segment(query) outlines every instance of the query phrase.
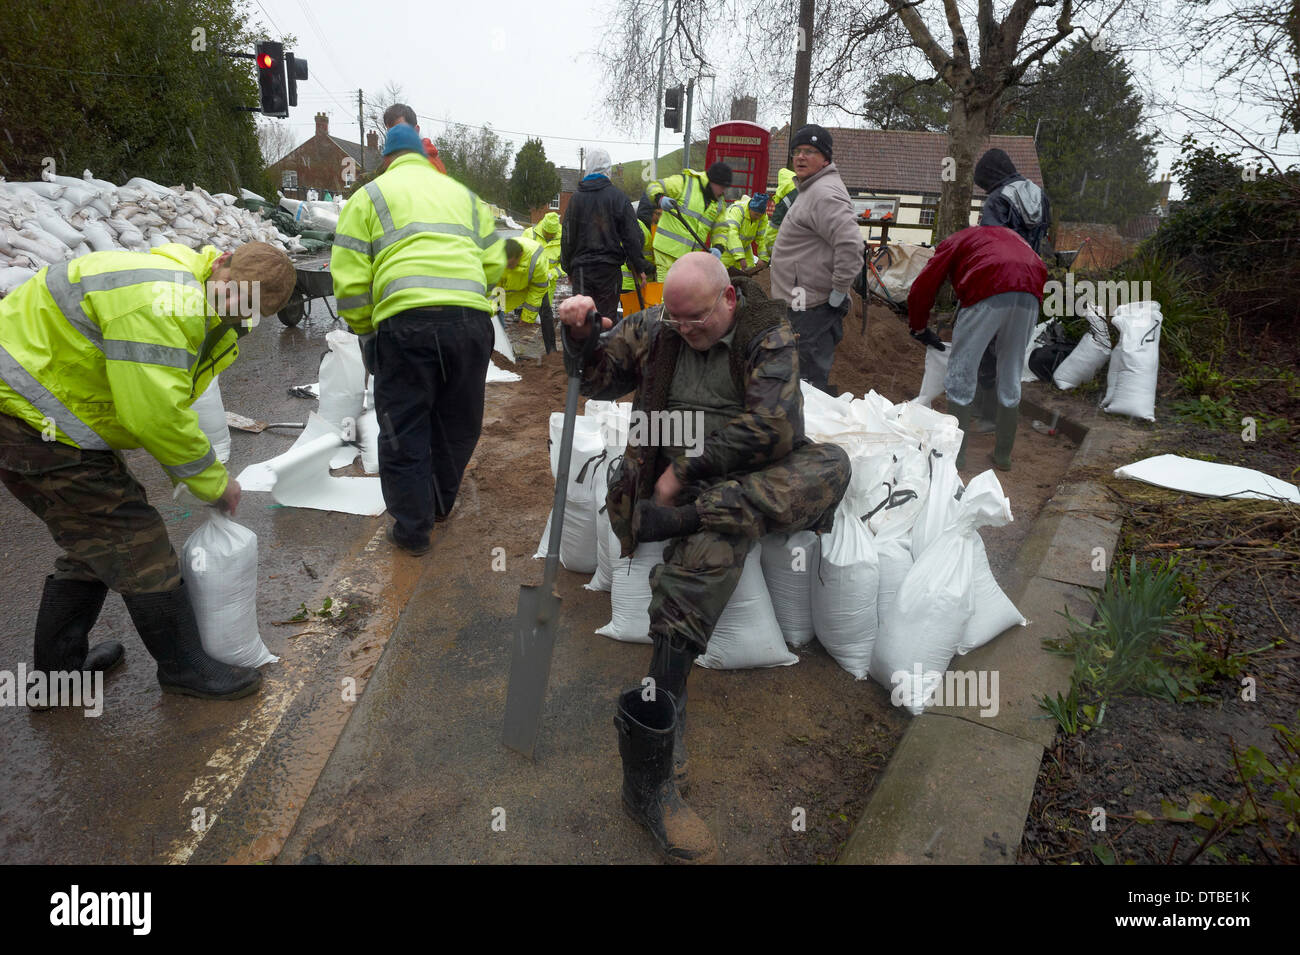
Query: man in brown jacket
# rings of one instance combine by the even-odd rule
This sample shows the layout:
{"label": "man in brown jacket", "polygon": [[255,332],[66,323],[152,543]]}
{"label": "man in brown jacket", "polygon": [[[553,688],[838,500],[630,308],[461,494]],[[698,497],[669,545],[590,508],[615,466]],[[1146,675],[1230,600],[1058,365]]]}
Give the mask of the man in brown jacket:
{"label": "man in brown jacket", "polygon": [[819,125],[807,125],[796,132],[792,140],[794,173],[798,182],[798,199],[782,222],[771,257],[771,285],[773,297],[787,302],[789,320],[798,337],[798,351],[802,377],[821,389],[833,393],[828,381],[835,348],[843,336],[843,319],[851,307],[849,289],[862,264],[862,239],[849,196],[832,159],[832,141],[830,133]]}

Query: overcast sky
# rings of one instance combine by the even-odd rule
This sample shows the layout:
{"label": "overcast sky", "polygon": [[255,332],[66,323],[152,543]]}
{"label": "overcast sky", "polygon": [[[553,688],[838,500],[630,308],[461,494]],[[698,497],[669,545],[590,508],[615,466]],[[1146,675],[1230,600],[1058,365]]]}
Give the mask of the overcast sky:
{"label": "overcast sky", "polygon": [[[490,125],[519,148],[526,136],[541,136],[549,159],[558,165],[578,166],[578,147],[590,143],[605,146],[615,163],[649,156],[654,135],[653,119],[631,134],[612,127],[602,116],[598,67],[590,53],[601,37],[610,0],[480,0],[475,4],[395,0],[370,4],[347,0],[252,0],[253,19],[266,23],[273,35],[296,35],[295,51],[309,59],[311,78],[299,86],[299,103],[288,120],[297,143],[313,135],[313,115],[319,110],[329,114],[332,134],[358,141],[357,88],[376,93],[389,81],[399,84],[421,118],[422,133],[437,137],[445,121]],[[1139,81],[1185,101],[1200,83],[1212,50],[1177,74],[1157,63],[1151,50],[1124,50]],[[1169,171],[1186,124],[1180,117],[1158,109],[1152,111],[1153,127],[1164,138],[1158,154],[1157,177]],[[759,120],[767,125],[781,125],[789,117],[760,101]],[[828,125],[857,125],[830,111],[820,114],[814,109],[809,119]],[[680,134],[661,130],[660,155],[681,145]]]}

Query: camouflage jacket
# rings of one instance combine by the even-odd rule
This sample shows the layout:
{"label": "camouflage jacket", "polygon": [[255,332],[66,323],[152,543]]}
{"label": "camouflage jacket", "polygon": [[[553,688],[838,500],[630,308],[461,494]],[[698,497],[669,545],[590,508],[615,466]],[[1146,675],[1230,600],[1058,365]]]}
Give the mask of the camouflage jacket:
{"label": "camouflage jacket", "polygon": [[[735,332],[731,350],[731,370],[737,393],[742,396],[745,411],[705,437],[700,456],[678,455],[671,463],[678,478],[687,486],[708,486],[776,463],[805,443],[803,410],[795,336],[786,318],[786,304],[768,299],[757,285],[745,277],[733,280],[738,293]],[[664,411],[683,338],[660,322],[661,305],[627,317],[601,337],[601,345],[584,369],[583,395],[612,401],[634,390],[633,413]],[[626,558],[636,548],[630,521],[637,502],[652,497],[654,485],[667,463],[657,446],[632,443],[639,433],[633,427],[619,468],[611,479],[607,497],[610,520]]]}

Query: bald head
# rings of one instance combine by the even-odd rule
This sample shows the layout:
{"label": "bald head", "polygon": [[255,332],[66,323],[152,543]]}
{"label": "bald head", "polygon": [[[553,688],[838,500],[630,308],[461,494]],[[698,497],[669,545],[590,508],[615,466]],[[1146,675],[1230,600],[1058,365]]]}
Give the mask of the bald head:
{"label": "bald head", "polygon": [[677,332],[693,349],[705,351],[727,334],[734,322],[737,300],[726,270],[719,260],[709,252],[690,252],[676,260],[665,277],[663,297],[664,307],[669,316],[682,323]]}
{"label": "bald head", "polygon": [[729,282],[726,270],[719,259],[707,252],[695,251],[678,258],[668,271],[664,284],[664,299],[675,298],[684,291],[694,291],[712,299],[722,287]]}

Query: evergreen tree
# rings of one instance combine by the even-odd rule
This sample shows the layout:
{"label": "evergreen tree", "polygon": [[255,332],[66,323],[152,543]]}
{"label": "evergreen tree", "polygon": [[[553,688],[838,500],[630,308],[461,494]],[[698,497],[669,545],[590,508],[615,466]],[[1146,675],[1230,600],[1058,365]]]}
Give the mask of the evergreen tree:
{"label": "evergreen tree", "polygon": [[951,106],[951,94],[946,85],[940,81],[932,83],[920,83],[913,77],[903,74],[885,74],[875,80],[867,92],[862,115],[874,127],[882,130],[941,131],[946,130],[948,113]]}
{"label": "evergreen tree", "polygon": [[511,208],[523,213],[548,204],[560,190],[561,180],[554,164],[547,160],[541,139],[528,139],[516,155],[509,190],[509,196]]}
{"label": "evergreen tree", "polygon": [[1052,203],[1055,220],[1122,224],[1135,216],[1150,212],[1156,203],[1158,187],[1151,182],[1155,164],[1154,134],[1141,132],[1144,103],[1134,87],[1130,71],[1118,52],[1096,49],[1084,38],[1065,51],[1060,58],[1037,71],[1026,85],[1009,96],[999,133],[1033,135],[1037,132],[1037,149],[1046,192]]}

